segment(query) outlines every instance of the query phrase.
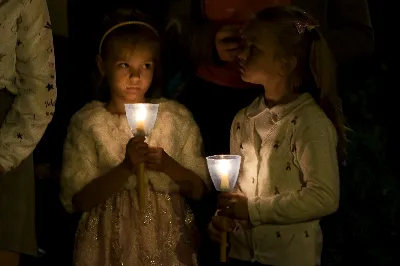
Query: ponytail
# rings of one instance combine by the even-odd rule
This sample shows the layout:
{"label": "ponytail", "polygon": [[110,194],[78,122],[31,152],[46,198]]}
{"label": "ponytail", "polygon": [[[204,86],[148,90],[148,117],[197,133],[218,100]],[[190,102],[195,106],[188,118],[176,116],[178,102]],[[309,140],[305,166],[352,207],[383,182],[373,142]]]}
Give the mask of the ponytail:
{"label": "ponytail", "polygon": [[297,64],[291,76],[293,89],[299,92],[310,92],[316,101],[336,128],[338,139],[337,150],[338,160],[343,163],[345,162],[347,141],[346,134],[347,130],[341,107],[341,102],[337,94],[337,85],[336,64],[326,41],[318,30],[318,22],[311,16],[301,9],[291,6],[289,7],[277,6],[265,9],[257,14],[257,19],[262,22],[272,32],[276,35],[279,49],[283,56],[295,56],[297,60]]}
{"label": "ponytail", "polygon": [[346,151],[347,143],[348,141],[346,135],[347,130],[342,111],[341,101],[337,94],[337,86],[336,63],[332,54],[326,41],[319,31],[315,27],[309,31],[313,36],[313,40],[311,45],[309,61],[310,63],[310,68],[318,89],[319,94],[316,100],[322,109],[334,125],[336,129],[338,137],[338,143],[337,148],[338,158],[341,163],[345,162],[347,152]]}

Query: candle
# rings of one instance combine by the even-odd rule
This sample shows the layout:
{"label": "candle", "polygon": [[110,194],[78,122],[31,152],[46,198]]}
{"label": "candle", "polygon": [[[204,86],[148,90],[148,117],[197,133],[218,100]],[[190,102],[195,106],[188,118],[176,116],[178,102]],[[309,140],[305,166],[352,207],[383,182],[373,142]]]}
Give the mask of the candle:
{"label": "candle", "polygon": [[[125,104],[126,113],[128,122],[134,136],[141,136],[146,137],[150,133],[154,126],[156,121],[158,110],[158,104],[142,103],[137,104]],[[140,163],[137,172],[137,187],[139,202],[139,206],[141,210],[144,210],[146,206],[145,201],[147,198],[147,193],[148,187],[147,181],[145,178],[145,167],[144,163]]]}
{"label": "candle", "polygon": [[[229,160],[223,159],[219,161],[218,170],[219,168],[220,182],[220,191],[229,191],[230,189],[229,182],[230,162]],[[223,232],[221,236],[222,239],[220,247],[220,261],[222,262],[226,262],[226,251],[227,237],[227,233]]]}
{"label": "candle", "polygon": [[140,108],[138,108],[136,115],[137,124],[136,129],[139,134],[144,134],[145,132],[145,123],[146,117],[147,115],[146,110],[144,106],[140,106]]}
{"label": "candle", "polygon": [[[215,155],[206,157],[207,163],[208,168],[213,182],[216,190],[223,192],[227,192],[231,191],[231,187],[235,187],[239,172],[240,168],[241,158],[239,155]],[[226,262],[227,233],[228,232],[222,232],[221,236],[220,251],[220,262]],[[225,222],[227,220],[222,220]]]}
{"label": "candle", "polygon": [[223,191],[228,191],[230,190],[229,181],[229,177],[230,165],[229,160],[222,159],[219,163],[220,181],[220,190]]}
{"label": "candle", "polygon": [[[139,206],[141,210],[144,210],[146,205],[145,202],[147,195],[147,186],[144,175],[145,169],[144,163],[139,164],[138,174],[138,190],[139,202]],[[137,124],[136,126],[136,130],[139,135],[145,135],[145,123],[147,115],[147,110],[146,112],[145,106],[142,105],[141,104],[136,113],[136,120]]]}

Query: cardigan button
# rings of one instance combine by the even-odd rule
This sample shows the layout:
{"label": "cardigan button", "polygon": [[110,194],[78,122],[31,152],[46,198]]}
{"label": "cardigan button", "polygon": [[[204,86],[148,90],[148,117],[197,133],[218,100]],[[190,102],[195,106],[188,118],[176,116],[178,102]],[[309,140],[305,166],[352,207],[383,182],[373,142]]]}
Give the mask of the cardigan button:
{"label": "cardigan button", "polygon": [[273,123],[277,123],[279,119],[278,115],[275,113],[271,113],[271,119]]}

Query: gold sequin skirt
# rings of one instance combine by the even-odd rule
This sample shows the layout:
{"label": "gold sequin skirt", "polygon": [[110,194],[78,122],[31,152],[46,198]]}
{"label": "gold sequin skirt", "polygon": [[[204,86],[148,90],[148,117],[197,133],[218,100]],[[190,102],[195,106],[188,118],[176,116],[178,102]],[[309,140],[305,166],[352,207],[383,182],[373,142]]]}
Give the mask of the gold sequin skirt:
{"label": "gold sequin skirt", "polygon": [[74,265],[79,266],[158,266],[197,266],[197,258],[198,236],[193,214],[184,199],[179,193],[163,194],[151,191],[148,194],[146,210],[142,211],[138,210],[137,195],[136,190],[125,190],[118,193],[103,204],[96,207],[90,212],[83,214],[77,231],[74,256]]}

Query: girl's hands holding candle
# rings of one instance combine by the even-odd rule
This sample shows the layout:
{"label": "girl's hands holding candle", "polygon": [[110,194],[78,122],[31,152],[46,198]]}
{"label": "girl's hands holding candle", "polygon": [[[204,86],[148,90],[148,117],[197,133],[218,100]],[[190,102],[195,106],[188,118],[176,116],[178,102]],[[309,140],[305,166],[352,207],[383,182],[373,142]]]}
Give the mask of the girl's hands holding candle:
{"label": "girl's hands holding candle", "polygon": [[146,163],[146,168],[150,170],[161,172],[165,173],[168,166],[169,165],[172,158],[165,152],[163,148],[159,147],[149,147],[148,149],[148,153]]}
{"label": "girl's hands holding candle", "polygon": [[235,193],[226,192],[219,194],[218,201],[218,209],[220,210],[218,213],[219,216],[225,216],[233,219],[242,220],[249,220],[248,203],[248,198],[243,195]]}
{"label": "girl's hands holding candle", "polygon": [[222,239],[222,233],[225,232],[232,232],[235,226],[235,224],[233,220],[229,218],[221,216],[214,216],[208,226],[208,231],[210,238],[214,241],[218,243],[221,243]]}
{"label": "girl's hands holding candle", "polygon": [[149,148],[147,143],[145,143],[145,137],[143,136],[136,136],[129,140],[129,141],[127,145],[126,146],[126,151],[125,160],[130,166],[131,170],[137,170],[137,168],[140,163],[144,163],[147,159],[149,151]]}

